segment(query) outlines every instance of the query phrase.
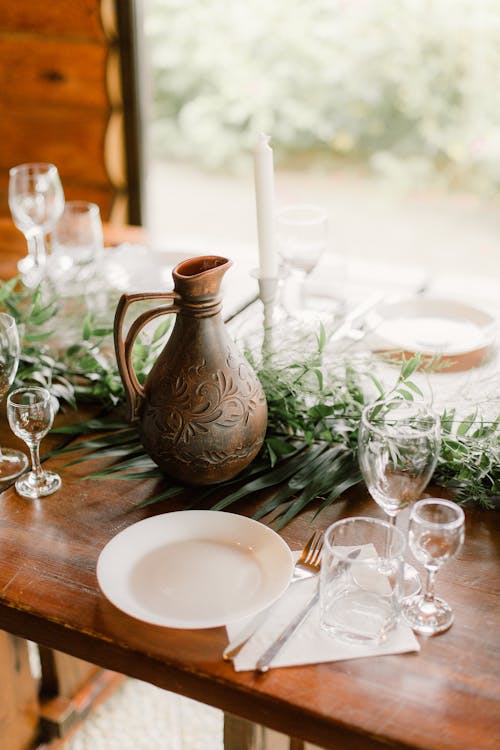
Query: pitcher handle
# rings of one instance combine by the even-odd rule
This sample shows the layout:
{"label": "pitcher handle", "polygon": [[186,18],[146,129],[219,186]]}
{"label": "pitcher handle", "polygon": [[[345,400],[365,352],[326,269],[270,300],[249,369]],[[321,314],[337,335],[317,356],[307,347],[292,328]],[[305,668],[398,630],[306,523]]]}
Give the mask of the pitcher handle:
{"label": "pitcher handle", "polygon": [[[179,312],[180,308],[176,303],[181,297],[177,292],[159,292],[157,293],[145,293],[125,294],[121,296],[116,309],[114,321],[114,340],[115,350],[118,367],[126,393],[128,409],[128,417],[129,421],[137,420],[141,401],[144,397],[144,388],[139,382],[132,363],[132,352],[135,341],[139,333],[148,322],[161,315]],[[172,300],[171,304],[161,306],[157,308],[143,312],[132,324],[124,340],[122,332],[126,312],[131,304],[143,300]]]}

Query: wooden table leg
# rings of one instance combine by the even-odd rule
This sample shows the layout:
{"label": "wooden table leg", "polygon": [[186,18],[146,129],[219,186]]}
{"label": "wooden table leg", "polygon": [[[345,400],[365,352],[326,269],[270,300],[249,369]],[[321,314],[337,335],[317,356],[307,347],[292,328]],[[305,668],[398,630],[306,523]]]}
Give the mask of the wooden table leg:
{"label": "wooden table leg", "polygon": [[25,640],[0,630],[0,688],[1,692],[0,707],[0,745],[3,750],[26,750],[32,746],[38,734],[39,720],[38,691],[38,681],[32,674],[29,657],[28,644]]}
{"label": "wooden table leg", "polygon": [[287,736],[262,726],[229,714],[224,714],[224,750],[303,750],[303,745],[302,741],[287,737]]}
{"label": "wooden table leg", "polygon": [[88,715],[91,710],[114,691],[119,684],[125,679],[123,675],[102,669],[93,664],[57,651],[40,646],[39,648],[41,667],[40,716],[41,737],[46,741],[63,737]]}
{"label": "wooden table leg", "polygon": [[80,688],[100,671],[99,667],[90,663],[54,650],[39,645],[39,650],[41,666],[41,684],[40,693],[45,698],[57,696],[68,698],[73,696]]}

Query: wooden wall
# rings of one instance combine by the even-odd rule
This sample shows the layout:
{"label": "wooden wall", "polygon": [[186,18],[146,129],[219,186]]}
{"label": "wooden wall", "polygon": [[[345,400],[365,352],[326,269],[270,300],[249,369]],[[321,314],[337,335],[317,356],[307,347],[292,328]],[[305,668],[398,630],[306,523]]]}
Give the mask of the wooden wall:
{"label": "wooden wall", "polygon": [[104,221],[140,223],[140,181],[138,111],[135,82],[133,10],[134,0],[0,0],[0,216],[9,216],[7,197],[9,167],[28,161],[54,162],[59,169],[67,199],[84,199],[99,203]]}

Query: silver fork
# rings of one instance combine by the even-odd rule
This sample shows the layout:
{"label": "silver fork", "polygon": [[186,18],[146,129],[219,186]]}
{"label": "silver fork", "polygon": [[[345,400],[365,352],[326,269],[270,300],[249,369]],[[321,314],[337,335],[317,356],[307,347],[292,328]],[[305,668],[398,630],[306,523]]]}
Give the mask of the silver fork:
{"label": "silver fork", "polygon": [[[295,563],[291,579],[291,583],[308,578],[318,573],[320,565],[322,542],[322,532],[314,531],[306,543]],[[269,608],[258,615],[227,645],[223,652],[223,660],[228,661],[233,660],[249,639],[270,613]]]}
{"label": "silver fork", "polygon": [[322,540],[323,536],[322,532],[314,531],[304,547],[300,555],[295,564],[291,581],[301,580],[311,576],[319,572],[321,559],[321,552],[323,544]]}

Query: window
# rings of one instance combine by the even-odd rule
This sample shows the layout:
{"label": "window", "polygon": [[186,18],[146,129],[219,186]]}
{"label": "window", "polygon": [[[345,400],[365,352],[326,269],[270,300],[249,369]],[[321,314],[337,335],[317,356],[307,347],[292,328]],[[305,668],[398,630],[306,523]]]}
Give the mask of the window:
{"label": "window", "polygon": [[255,253],[256,230],[251,153],[260,130],[271,134],[275,158],[277,203],[302,201],[323,203],[330,213],[332,250],[348,258],[382,259],[390,263],[423,264],[434,271],[460,267],[470,272],[498,273],[500,224],[500,0],[232,0],[144,0],[145,30],[152,98],[147,136],[149,160],[146,218],[157,244],[208,250],[227,248],[245,255]]}

